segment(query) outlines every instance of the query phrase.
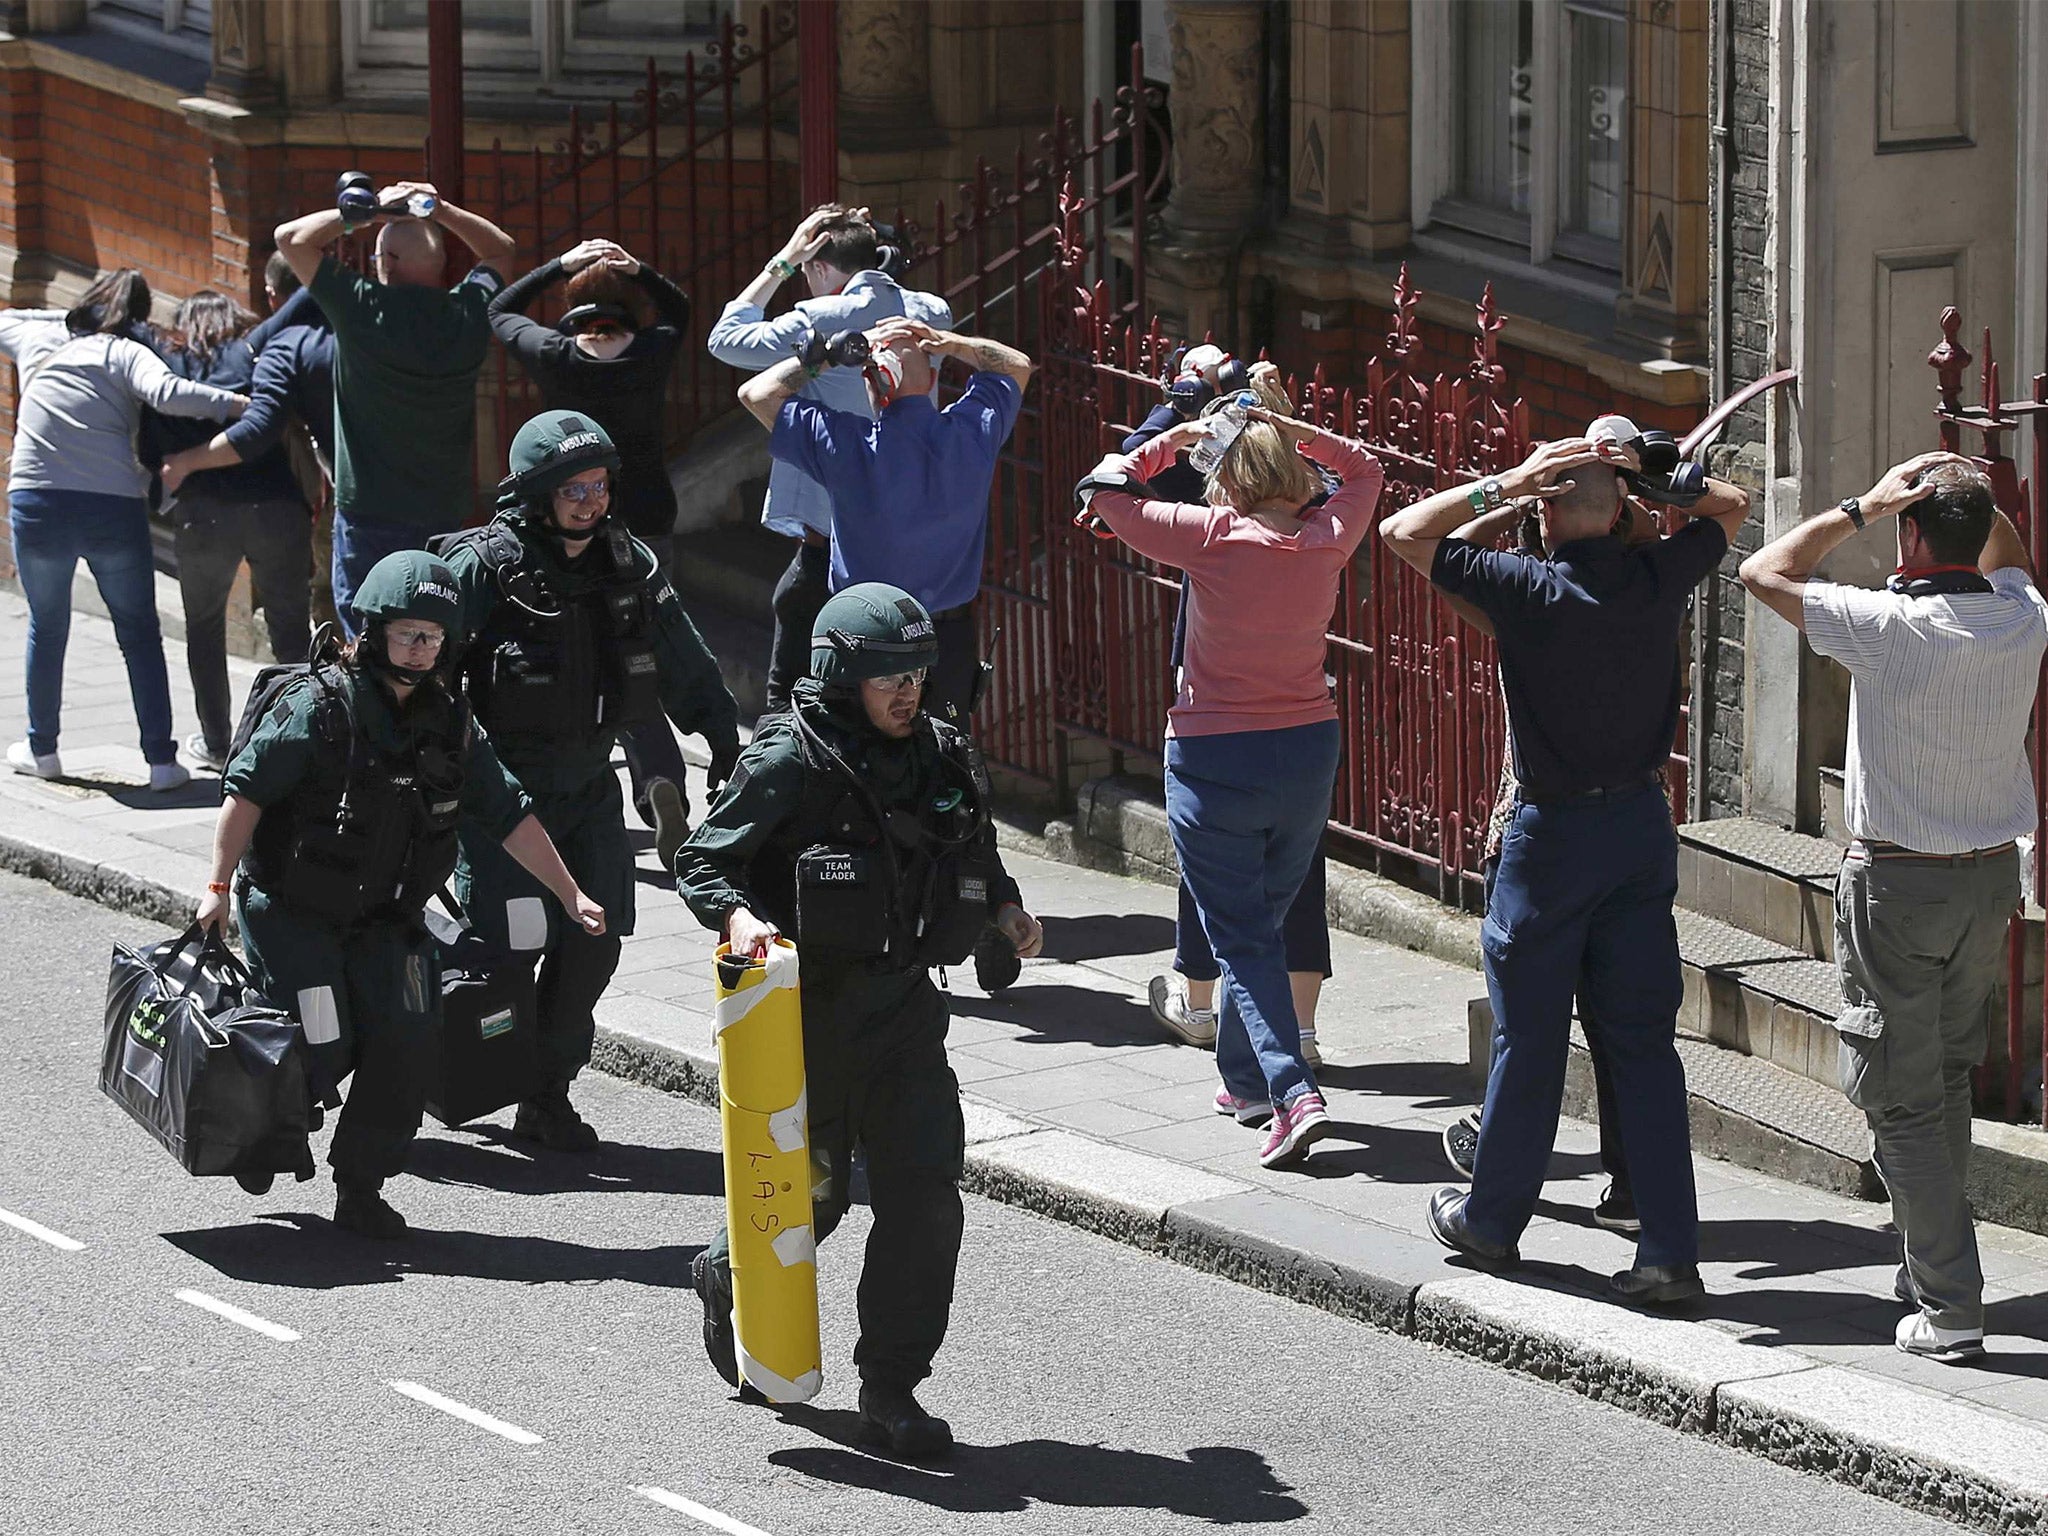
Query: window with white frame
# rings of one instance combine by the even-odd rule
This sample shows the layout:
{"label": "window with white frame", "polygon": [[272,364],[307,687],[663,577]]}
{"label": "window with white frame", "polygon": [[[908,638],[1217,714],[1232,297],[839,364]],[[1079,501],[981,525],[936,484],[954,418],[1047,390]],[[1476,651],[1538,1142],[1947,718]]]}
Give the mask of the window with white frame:
{"label": "window with white frame", "polygon": [[194,58],[211,60],[212,0],[91,0],[87,10],[89,28],[159,45]]}
{"label": "window with white frame", "polygon": [[[489,91],[565,85],[573,90],[578,77],[621,73],[636,69],[647,56],[682,51],[712,38],[733,0],[463,0],[465,83]],[[352,82],[403,89],[420,89],[427,58],[427,0],[343,0],[345,65]]]}
{"label": "window with white frame", "polygon": [[1434,225],[1514,245],[1536,264],[1560,257],[1595,268],[1619,272],[1626,187],[1627,25],[1625,0],[1421,0],[1414,8],[1414,186],[1417,229]]}

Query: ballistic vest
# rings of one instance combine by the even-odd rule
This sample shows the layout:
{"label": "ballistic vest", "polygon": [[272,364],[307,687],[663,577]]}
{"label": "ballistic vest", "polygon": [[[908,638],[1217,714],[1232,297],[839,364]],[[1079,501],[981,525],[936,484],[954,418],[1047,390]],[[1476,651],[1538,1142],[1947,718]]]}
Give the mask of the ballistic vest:
{"label": "ballistic vest", "polygon": [[417,691],[404,713],[404,746],[396,749],[374,745],[358,719],[353,689],[378,686],[337,667],[327,667],[301,685],[319,693],[314,714],[316,762],[289,799],[263,812],[244,865],[250,881],[265,894],[301,915],[345,928],[373,920],[412,920],[452,876],[458,857],[457,829],[472,720],[467,705],[432,686]]}
{"label": "ballistic vest", "polygon": [[608,527],[583,558],[598,567],[593,577],[569,577],[540,560],[513,528],[501,521],[453,536],[441,545],[444,557],[462,546],[474,548],[492,577],[499,599],[464,657],[469,696],[491,736],[510,745],[609,741],[626,727],[662,718],[658,670],[654,649],[656,594],[652,570],[640,570],[631,535],[616,524]]}
{"label": "ballistic vest", "polygon": [[795,935],[804,954],[826,961],[853,961],[892,971],[964,963],[989,920],[993,870],[977,850],[987,829],[990,793],[984,765],[971,738],[945,722],[919,715],[915,748],[931,767],[916,784],[916,806],[885,806],[870,789],[848,754],[858,752],[854,737],[802,699],[793,704],[791,722],[805,754],[808,799],[814,782],[824,809],[815,840],[795,857],[793,868]]}

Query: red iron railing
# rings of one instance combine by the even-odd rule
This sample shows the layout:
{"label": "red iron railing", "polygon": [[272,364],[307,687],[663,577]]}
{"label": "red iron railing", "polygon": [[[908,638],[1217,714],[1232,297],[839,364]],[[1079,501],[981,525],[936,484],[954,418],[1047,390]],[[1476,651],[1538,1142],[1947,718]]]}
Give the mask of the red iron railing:
{"label": "red iron railing", "polygon": [[[595,119],[572,107],[568,134],[550,153],[508,151],[495,141],[489,156],[471,156],[468,189],[475,204],[518,238],[528,266],[537,266],[590,235],[615,239],[677,283],[692,299],[693,322],[666,402],[669,451],[680,452],[697,428],[733,408],[733,376],[706,356],[702,340],[720,304],[759,271],[800,217],[798,176],[791,136],[799,86],[796,0],[772,0],[755,8],[750,24],[725,13],[716,38],[669,70],[648,58],[643,82],[624,105],[613,101]],[[498,466],[485,465],[486,485],[502,474],[502,444],[540,402],[530,383],[501,351],[496,359]]]}
{"label": "red iron railing", "polygon": [[[1939,318],[1943,338],[1927,359],[1939,378],[1939,404],[1935,414],[1944,450],[1968,454],[1990,476],[1999,504],[2018,529],[2036,572],[2048,570],[2048,518],[2038,514],[2037,489],[2048,484],[2048,375],[2035,376],[2032,400],[2009,403],[2002,398],[1999,366],[1993,355],[1991,330],[1985,328],[1978,367],[1979,403],[1966,407],[1961,400],[1963,376],[1974,360],[1958,339],[1962,321],[1960,311],[1951,305]],[[1978,1074],[1979,1107],[1998,1110],[2006,1120],[2020,1120],[2030,1071],[2048,1070],[2048,983],[2041,986],[2042,1007],[2028,1010],[2028,953],[2039,949],[2025,912],[2015,915],[2009,932],[2007,1005],[2002,1042],[1993,1023],[1988,1068]],[[2044,665],[2027,746],[2036,794],[2036,822],[2029,872],[2036,910],[2043,896],[2043,860],[2048,841],[2048,711],[2048,663]],[[2005,435],[2023,433],[2032,440],[2020,451],[2031,453],[2031,475],[2023,479]],[[2029,1042],[2030,1027],[2042,1030],[2041,1041]],[[2044,1094],[2042,1121],[2048,1126],[2048,1094]]]}

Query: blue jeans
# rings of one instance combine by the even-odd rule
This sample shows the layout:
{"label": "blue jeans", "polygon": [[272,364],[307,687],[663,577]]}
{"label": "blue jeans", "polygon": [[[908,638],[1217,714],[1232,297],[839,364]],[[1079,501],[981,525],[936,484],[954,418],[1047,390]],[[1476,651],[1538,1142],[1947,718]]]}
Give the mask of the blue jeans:
{"label": "blue jeans", "polygon": [[166,661],[155,603],[153,554],[146,505],[142,499],[51,489],[20,489],[9,492],[10,521],[15,561],[30,611],[27,645],[28,742],[35,754],[50,755],[58,749],[64,663],[71,617],[71,591],[77,563],[84,559],[107,607],[125,663],[145,761],[153,766],[175,762],[176,753]]}
{"label": "blue jeans", "polygon": [[[1326,862],[1320,847],[1289,909],[1282,930],[1289,974],[1308,973],[1327,979],[1332,975],[1330,939],[1326,908]],[[1173,970],[1191,981],[1214,982],[1221,973],[1201,927],[1199,912],[1185,879],[1179,885]]]}
{"label": "blue jeans", "polygon": [[1549,1164],[1560,1108],[1574,993],[1583,998],[1582,1017],[1597,1060],[1604,1056],[1612,1081],[1612,1105],[1641,1224],[1636,1262],[1646,1266],[1697,1262],[1697,1213],[1684,1076],[1673,1038],[1682,989],[1673,907],[1676,888],[1676,837],[1662,790],[1648,785],[1620,795],[1547,805],[1520,804],[1506,835],[1481,936],[1487,982],[1495,1020],[1494,1051],[1466,1217],[1475,1231],[1492,1242],[1515,1243],[1533,1214]]}
{"label": "blue jeans", "polygon": [[1339,724],[1329,721],[1306,726],[1170,739],[1167,744],[1166,795],[1170,829],[1178,859],[1222,978],[1216,1053],[1219,1074],[1231,1095],[1285,1106],[1316,1087],[1302,1054],[1289,983],[1283,928],[1287,914],[1321,846],[1340,749]]}
{"label": "blue jeans", "polygon": [[346,636],[353,641],[361,632],[353,608],[353,597],[366,575],[383,558],[398,551],[423,549],[436,530],[421,525],[385,523],[344,516],[337,510],[333,520],[331,578],[333,606]]}

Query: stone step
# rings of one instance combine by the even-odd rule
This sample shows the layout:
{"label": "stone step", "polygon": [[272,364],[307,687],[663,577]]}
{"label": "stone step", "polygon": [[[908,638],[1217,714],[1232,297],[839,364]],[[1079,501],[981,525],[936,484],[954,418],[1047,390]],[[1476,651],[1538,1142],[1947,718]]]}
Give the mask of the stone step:
{"label": "stone step", "polygon": [[768,532],[754,523],[676,534],[671,574],[675,585],[694,613],[699,602],[722,607],[741,618],[772,626],[773,590],[794,554],[794,541]]}
{"label": "stone step", "polygon": [[1836,967],[1799,949],[1682,908],[1676,912],[1684,991],[1678,1022],[1680,1032],[1771,1063],[1832,1089],[1837,1080],[1837,1041],[1832,1022],[1844,1008]]}
{"label": "stone step", "polygon": [[1679,907],[1762,936],[1820,961],[1833,959],[1833,887],[1842,849],[1834,843],[1743,817],[1686,824],[1679,828]]}
{"label": "stone step", "polygon": [[751,614],[737,611],[721,603],[684,596],[685,605],[702,638],[719,663],[722,676],[733,693],[743,722],[752,722],[761,714],[765,701],[767,664],[772,637],[772,625]]}

